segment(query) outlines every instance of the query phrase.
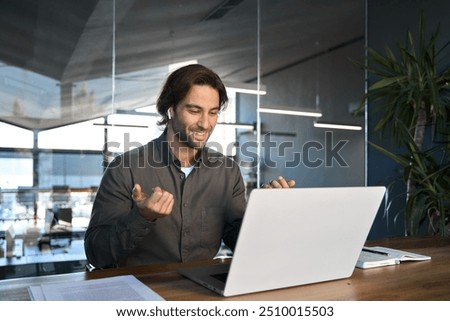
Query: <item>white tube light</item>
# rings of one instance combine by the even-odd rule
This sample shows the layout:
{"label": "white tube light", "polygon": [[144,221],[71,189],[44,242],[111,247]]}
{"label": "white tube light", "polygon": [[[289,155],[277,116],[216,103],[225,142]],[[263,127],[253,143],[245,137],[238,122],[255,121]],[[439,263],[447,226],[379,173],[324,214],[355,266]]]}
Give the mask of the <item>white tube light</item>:
{"label": "white tube light", "polygon": [[255,125],[254,124],[240,123],[217,123],[218,126],[226,126],[238,129],[250,129],[254,130],[255,129]]}
{"label": "white tube light", "polygon": [[309,117],[322,117],[322,113],[318,111],[314,111],[296,110],[298,111],[291,110],[277,109],[265,108],[261,108],[258,110],[262,113],[282,114],[283,115],[291,115]]}
{"label": "white tube light", "polygon": [[109,127],[120,127],[137,128],[149,128],[149,126],[142,125],[124,124],[114,124],[106,123],[108,124],[102,123],[93,123],[94,126]]}
{"label": "white tube light", "polygon": [[354,125],[335,124],[330,123],[326,123],[314,122],[314,127],[319,128],[339,129],[348,130],[353,130],[357,131],[362,130],[362,126]]}
{"label": "white tube light", "polygon": [[257,95],[266,95],[267,93],[266,86],[264,85],[260,85],[260,89],[256,84],[248,83],[232,83],[224,82],[224,84],[227,90],[234,91],[240,93],[252,94]]}

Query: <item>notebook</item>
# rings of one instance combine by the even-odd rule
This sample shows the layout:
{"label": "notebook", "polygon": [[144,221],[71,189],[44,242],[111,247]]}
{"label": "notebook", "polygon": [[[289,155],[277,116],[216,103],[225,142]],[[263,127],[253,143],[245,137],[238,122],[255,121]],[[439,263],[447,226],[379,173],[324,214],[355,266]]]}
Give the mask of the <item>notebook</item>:
{"label": "notebook", "polygon": [[385,193],[385,187],[334,187],[275,189],[256,189],[251,192],[234,253],[230,264],[222,264],[179,268],[178,273],[224,296],[231,296],[321,282],[350,277],[353,271]]}

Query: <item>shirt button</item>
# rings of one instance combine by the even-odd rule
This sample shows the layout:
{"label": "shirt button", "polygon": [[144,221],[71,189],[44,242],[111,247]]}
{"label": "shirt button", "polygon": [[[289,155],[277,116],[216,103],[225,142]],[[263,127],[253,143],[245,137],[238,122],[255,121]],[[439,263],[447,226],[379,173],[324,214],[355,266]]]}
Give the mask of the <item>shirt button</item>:
{"label": "shirt button", "polygon": [[188,207],[188,203],[183,203],[183,207]]}

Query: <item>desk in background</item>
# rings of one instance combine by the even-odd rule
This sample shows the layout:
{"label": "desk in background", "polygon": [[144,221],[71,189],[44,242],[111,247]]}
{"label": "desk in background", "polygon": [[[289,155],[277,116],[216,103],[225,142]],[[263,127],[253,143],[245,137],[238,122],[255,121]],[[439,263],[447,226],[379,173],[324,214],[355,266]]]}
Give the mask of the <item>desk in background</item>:
{"label": "desk in background", "polygon": [[[89,222],[90,215],[97,188],[93,186],[86,188],[72,188],[65,185],[48,188],[20,187],[16,189],[0,189],[0,280],[4,279],[66,273],[85,270],[86,260],[84,249],[84,234]],[[12,233],[6,234],[12,228]]]}
{"label": "desk in background", "polygon": [[[68,273],[76,271],[84,271],[87,262],[84,251],[84,236],[86,228],[82,227],[57,225],[48,230],[32,221],[20,221],[16,223],[17,231],[8,237],[5,232],[0,241],[0,279],[8,279],[13,278]],[[14,246],[9,250],[7,244]]]}
{"label": "desk in background", "polygon": [[[433,300],[450,300],[450,239],[443,239],[435,237],[423,237],[417,238],[407,237],[366,243],[370,246],[377,245],[405,250],[431,256],[431,261],[415,262],[408,262],[398,265],[366,270],[356,269],[350,278],[251,294],[226,298],[220,296],[211,291],[184,278],[177,274],[176,269],[182,266],[199,264],[204,262],[196,262],[133,267],[67,274],[7,280],[0,281],[0,300],[30,300],[27,289],[31,285],[58,282],[74,282],[82,280],[132,274],[167,300],[193,300],[197,301],[206,300],[265,300],[269,301],[288,300]],[[209,264],[219,263],[208,261]]]}

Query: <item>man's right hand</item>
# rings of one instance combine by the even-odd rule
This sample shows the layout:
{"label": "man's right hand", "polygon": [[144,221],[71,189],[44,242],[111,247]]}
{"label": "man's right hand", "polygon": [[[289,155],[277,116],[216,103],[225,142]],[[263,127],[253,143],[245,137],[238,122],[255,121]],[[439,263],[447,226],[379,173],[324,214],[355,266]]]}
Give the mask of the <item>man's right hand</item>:
{"label": "man's right hand", "polygon": [[158,186],[154,188],[152,194],[148,195],[142,191],[140,184],[136,184],[132,191],[132,197],[136,204],[139,210],[139,212],[145,219],[149,221],[153,221],[159,218],[167,216],[171,214],[173,208],[174,202],[174,198],[172,194],[167,191],[163,190]]}

